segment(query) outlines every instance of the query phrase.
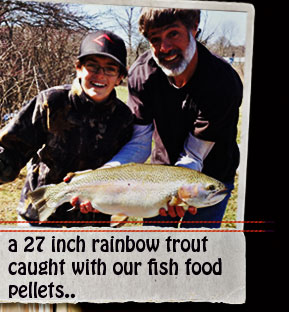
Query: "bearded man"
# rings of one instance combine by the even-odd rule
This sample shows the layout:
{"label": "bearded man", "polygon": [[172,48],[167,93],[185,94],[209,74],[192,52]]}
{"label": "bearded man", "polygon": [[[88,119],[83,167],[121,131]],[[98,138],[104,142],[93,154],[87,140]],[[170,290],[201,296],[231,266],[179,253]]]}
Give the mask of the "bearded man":
{"label": "bearded man", "polygon": [[[144,8],[139,20],[139,30],[148,39],[151,48],[139,57],[130,69],[128,77],[129,96],[128,103],[136,118],[133,137],[107,165],[116,165],[131,162],[144,162],[151,155],[151,162],[157,164],[182,166],[200,171],[221,181],[227,186],[228,194],[222,202],[214,206],[186,212],[180,207],[169,207],[168,217],[165,210],[161,210],[159,216],[148,220],[159,222],[147,225],[168,226],[168,221],[177,221],[182,218],[181,227],[220,227],[231,192],[234,186],[234,179],[239,162],[239,149],[236,141],[239,110],[242,100],[243,89],[241,80],[235,70],[229,64],[219,57],[214,55],[203,45],[196,40],[200,18],[200,11],[170,8],[164,9],[152,9]],[[151,153],[152,135],[154,139],[154,149]],[[166,221],[163,225],[160,221]],[[206,223],[202,221],[214,221]]]}

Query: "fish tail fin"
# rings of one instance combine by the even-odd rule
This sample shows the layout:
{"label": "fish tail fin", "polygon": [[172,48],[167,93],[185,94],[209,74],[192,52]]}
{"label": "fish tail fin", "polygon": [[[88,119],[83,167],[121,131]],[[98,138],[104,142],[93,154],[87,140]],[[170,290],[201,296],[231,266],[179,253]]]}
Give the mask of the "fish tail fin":
{"label": "fish tail fin", "polygon": [[59,200],[54,196],[56,195],[54,191],[54,189],[55,185],[51,184],[53,185],[44,186],[40,187],[35,190],[28,193],[27,195],[28,199],[36,209],[38,213],[39,217],[39,221],[43,221],[47,219],[50,215],[56,211],[56,208],[60,205]]}

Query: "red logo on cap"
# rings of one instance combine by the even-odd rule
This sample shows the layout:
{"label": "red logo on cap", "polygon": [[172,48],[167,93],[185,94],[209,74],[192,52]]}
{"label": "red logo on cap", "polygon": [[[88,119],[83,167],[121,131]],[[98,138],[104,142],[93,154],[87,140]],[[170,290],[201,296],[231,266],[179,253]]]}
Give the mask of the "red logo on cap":
{"label": "red logo on cap", "polygon": [[110,37],[106,34],[104,34],[98,37],[93,40],[94,41],[98,44],[102,46],[104,46],[104,44],[101,40],[100,42],[100,39],[104,38],[108,40],[113,43],[113,42]]}

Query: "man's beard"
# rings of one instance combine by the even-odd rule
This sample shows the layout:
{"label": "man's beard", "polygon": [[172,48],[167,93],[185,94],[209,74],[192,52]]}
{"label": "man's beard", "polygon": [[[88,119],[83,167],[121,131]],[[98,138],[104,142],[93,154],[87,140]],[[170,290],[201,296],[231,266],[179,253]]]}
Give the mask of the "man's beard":
{"label": "man's beard", "polygon": [[[196,42],[191,32],[189,32],[189,44],[187,48],[184,52],[184,53],[178,49],[171,50],[168,54],[161,53],[160,52],[158,57],[155,56],[153,52],[152,53],[153,58],[157,64],[163,71],[167,76],[172,77],[177,76],[183,73],[191,61],[196,51]],[[179,58],[180,56],[180,60],[177,62],[170,63],[164,60],[164,58],[177,53]]]}

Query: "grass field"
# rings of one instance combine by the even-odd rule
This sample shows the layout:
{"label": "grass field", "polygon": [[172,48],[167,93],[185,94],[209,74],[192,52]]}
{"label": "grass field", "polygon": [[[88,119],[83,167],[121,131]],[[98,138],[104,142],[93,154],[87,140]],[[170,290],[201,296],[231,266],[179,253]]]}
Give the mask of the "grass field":
{"label": "grass field", "polygon": [[[24,167],[18,178],[14,181],[0,186],[0,221],[13,221],[17,220],[17,214],[16,209],[20,196],[21,190],[23,186],[26,174],[25,168]],[[236,220],[237,207],[238,185],[238,176],[236,176],[235,186],[235,190],[233,191],[227,207],[225,216],[223,221],[232,221]],[[126,87],[121,86],[117,88],[117,93],[118,97],[124,101],[128,100],[127,99],[127,91]],[[222,224],[222,228],[235,228],[235,224],[227,223]],[[138,220],[132,218],[129,220]],[[131,224],[127,224],[128,227]]]}

